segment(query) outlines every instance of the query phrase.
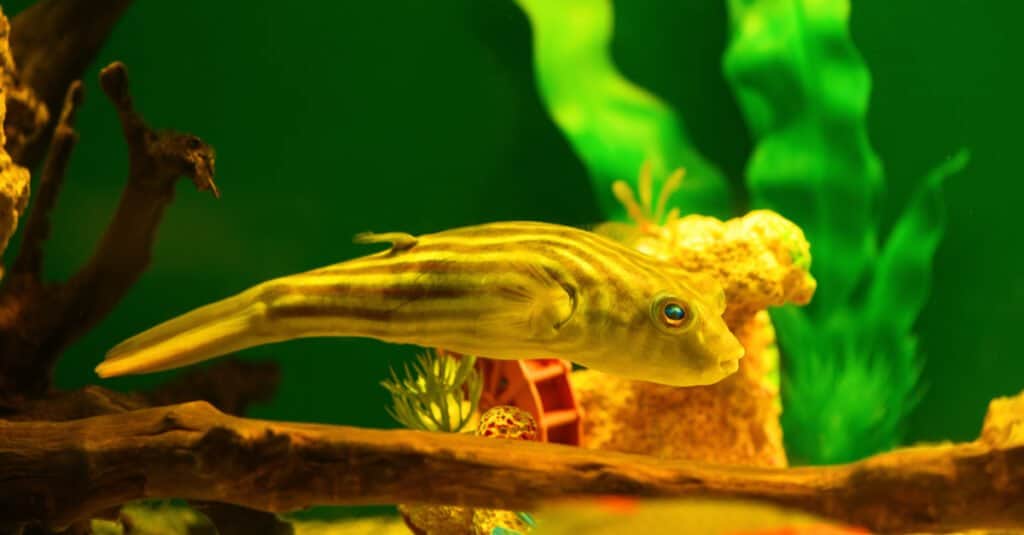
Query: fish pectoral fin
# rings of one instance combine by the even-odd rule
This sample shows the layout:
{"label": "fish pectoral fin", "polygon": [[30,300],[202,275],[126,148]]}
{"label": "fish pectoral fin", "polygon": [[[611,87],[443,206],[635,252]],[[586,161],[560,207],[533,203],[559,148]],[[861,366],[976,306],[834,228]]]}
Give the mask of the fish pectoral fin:
{"label": "fish pectoral fin", "polygon": [[540,338],[553,335],[570,319],[575,311],[576,302],[575,295],[568,292],[565,287],[549,288],[544,294],[534,301],[534,305],[529,315],[530,329],[534,336]]}
{"label": "fish pectoral fin", "polygon": [[391,252],[398,252],[410,249],[418,243],[418,238],[410,234],[402,232],[374,233],[370,232],[364,232],[356,235],[353,239],[354,243],[362,244],[383,243],[391,243]]}
{"label": "fish pectoral fin", "polygon": [[563,325],[570,320],[576,309],[577,300],[575,289],[570,285],[561,283],[541,268],[537,268],[536,272],[532,274],[531,284],[519,286],[502,288],[502,294],[509,301],[503,312],[491,316],[492,321],[500,327],[518,329],[534,339],[546,339],[554,336]]}

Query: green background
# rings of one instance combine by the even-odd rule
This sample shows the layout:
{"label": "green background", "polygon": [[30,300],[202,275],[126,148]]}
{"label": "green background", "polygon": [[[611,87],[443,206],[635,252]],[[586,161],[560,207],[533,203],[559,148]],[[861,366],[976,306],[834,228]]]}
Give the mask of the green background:
{"label": "green background", "polygon": [[[64,279],[87,259],[114,208],[128,169],[117,120],[95,81],[99,67],[119,58],[127,63],[138,106],[154,126],[191,131],[216,146],[221,201],[197,192],[184,181],[161,227],[152,267],[110,317],[67,352],[58,369],[58,386],[70,388],[98,381],[91,370],[111,345],[156,323],[269,278],[340,261],[369,251],[351,243],[351,235],[365,230],[423,232],[492,220],[531,219],[573,224],[595,223],[599,216],[584,169],[545,112],[534,88],[528,20],[511,1],[271,2],[149,1],[130,8],[86,77],[87,101],[78,119],[81,136],[57,210],[47,258],[47,276]],[[853,4],[852,33],[874,79],[869,121],[871,140],[886,166],[885,222],[891,222],[924,172],[963,145],[973,152],[969,168],[948,181],[949,230],[937,254],[933,294],[918,323],[928,391],[909,424],[912,442],[976,437],[988,399],[1024,389],[1024,358],[1016,340],[1024,297],[1024,256],[1016,212],[1023,192],[1019,163],[1024,87],[1021,65],[1023,3],[990,1],[861,0]],[[680,110],[698,149],[722,168],[739,192],[751,141],[719,67],[727,36],[723,1],[616,1],[615,58],[625,75]],[[388,399],[378,384],[389,369],[418,350],[361,339],[296,340],[246,351],[247,357],[280,361],[284,380],[275,402],[253,409],[253,416],[395,428],[383,409]],[[122,390],[163,382],[168,374],[105,381]],[[9,16],[31,2],[3,2]]]}

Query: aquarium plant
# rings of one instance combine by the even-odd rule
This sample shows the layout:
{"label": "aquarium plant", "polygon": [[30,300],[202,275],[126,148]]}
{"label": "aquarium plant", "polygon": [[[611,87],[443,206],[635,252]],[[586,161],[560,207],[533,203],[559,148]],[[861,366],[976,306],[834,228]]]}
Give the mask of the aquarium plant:
{"label": "aquarium plant", "polygon": [[[775,210],[803,228],[811,244],[818,291],[809,308],[778,308],[772,315],[783,351],[783,423],[789,455],[794,462],[821,463],[849,461],[899,444],[902,424],[920,396],[920,362],[912,327],[928,295],[932,257],[943,233],[942,180],[966,164],[966,153],[958,154],[930,173],[887,236],[882,237],[878,209],[884,184],[883,166],[870,146],[865,120],[871,78],[851,39],[848,28],[848,0],[728,0],[731,39],[724,58],[724,69],[757,145],[747,165],[747,183],[753,207]],[[548,110],[587,167],[608,220],[625,220],[623,209],[615,205],[611,182],[634,175],[645,158],[652,160],[655,176],[666,177],[675,166],[687,169],[687,178],[669,204],[685,213],[713,214],[728,202],[722,176],[688,144],[682,120],[662,102],[622,78],[612,64],[609,48],[613,24],[612,3],[600,0],[519,1],[533,27],[538,86]]]}
{"label": "aquarium plant", "polygon": [[747,167],[747,182],[753,205],[778,211],[801,226],[810,241],[815,261],[812,271],[819,284],[815,298],[807,308],[786,307],[773,312],[784,355],[783,419],[788,451],[794,460],[824,463],[848,461],[899,445],[903,422],[920,397],[921,362],[912,328],[929,292],[932,258],[943,234],[944,216],[941,186],[944,179],[967,164],[965,151],[930,172],[885,237],[879,223],[879,204],[884,186],[883,166],[869,143],[866,122],[871,77],[852,41],[848,27],[850,3],[846,0],[819,1],[729,0],[731,38],[723,67],[757,143]]}
{"label": "aquarium plant", "polygon": [[380,383],[392,396],[392,407],[387,409],[389,415],[404,426],[413,429],[429,431],[460,432],[465,431],[477,409],[483,384],[482,378],[475,368],[475,357],[465,356],[458,358],[433,350],[417,355],[411,367],[406,363],[403,368],[404,376],[399,378],[395,370],[391,369],[391,378]]}
{"label": "aquarium plant", "polygon": [[644,161],[650,162],[657,189],[663,179],[679,168],[687,169],[687,179],[669,200],[684,212],[697,212],[721,217],[727,215],[730,202],[728,187],[720,170],[693,147],[682,119],[669,105],[623,76],[613,62],[610,48],[613,26],[612,2],[599,0],[517,0],[529,18],[532,26],[536,73],[542,99],[553,118],[585,165],[593,183],[598,203],[609,221],[628,221],[627,214],[612,193],[612,183],[624,177],[633,177]]}

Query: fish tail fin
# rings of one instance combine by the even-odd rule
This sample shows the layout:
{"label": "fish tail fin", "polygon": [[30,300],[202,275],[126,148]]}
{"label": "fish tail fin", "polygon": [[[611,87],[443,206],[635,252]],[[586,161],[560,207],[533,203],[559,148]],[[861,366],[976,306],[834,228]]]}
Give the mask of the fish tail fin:
{"label": "fish tail fin", "polygon": [[264,332],[265,305],[250,292],[243,293],[202,307],[165,322],[124,341],[111,349],[95,370],[101,378],[153,372],[176,368],[207,360],[252,346],[275,341]]}

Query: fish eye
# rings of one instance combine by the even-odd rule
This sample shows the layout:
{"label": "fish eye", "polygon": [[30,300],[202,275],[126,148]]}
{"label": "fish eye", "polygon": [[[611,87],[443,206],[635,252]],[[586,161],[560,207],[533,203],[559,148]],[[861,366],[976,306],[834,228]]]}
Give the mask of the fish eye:
{"label": "fish eye", "polygon": [[680,321],[684,319],[686,315],[685,309],[679,304],[670,302],[665,305],[663,309],[663,312],[667,319],[671,321]]}
{"label": "fish eye", "polygon": [[691,308],[687,304],[681,300],[670,296],[664,296],[654,301],[654,306],[652,311],[658,324],[664,327],[673,328],[680,328],[688,326],[692,323],[694,315]]}

